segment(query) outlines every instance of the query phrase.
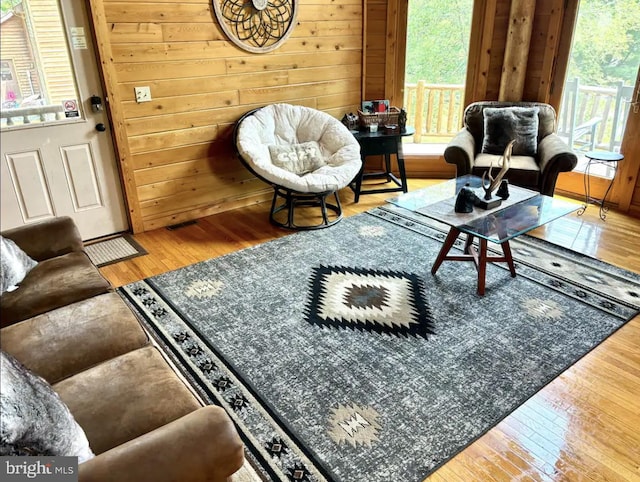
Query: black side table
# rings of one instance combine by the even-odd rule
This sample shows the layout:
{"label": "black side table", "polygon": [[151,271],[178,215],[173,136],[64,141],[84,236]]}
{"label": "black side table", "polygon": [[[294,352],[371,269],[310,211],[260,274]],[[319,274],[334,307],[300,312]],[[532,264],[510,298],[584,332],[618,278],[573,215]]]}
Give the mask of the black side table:
{"label": "black side table", "polygon": [[[355,195],[355,203],[359,201],[360,195],[367,194],[407,191],[407,183],[402,143],[402,137],[414,135],[415,130],[409,127],[403,132],[386,133],[383,127],[376,132],[371,132],[367,130],[353,132],[354,137],[358,140],[361,148],[361,157],[363,162],[361,170],[350,186]],[[384,170],[375,172],[364,172],[366,157],[374,155],[384,155]],[[362,190],[362,183],[364,179],[386,179],[387,183],[393,182],[396,186]],[[396,155],[400,178],[396,177],[391,170],[391,155]]]}
{"label": "black side table", "polygon": [[[578,215],[582,215],[586,210],[589,204],[592,203],[600,206],[599,214],[601,219],[605,220],[608,208],[605,204],[606,199],[613,185],[619,164],[624,158],[623,154],[609,151],[590,151],[584,154],[589,159],[584,174],[585,200],[585,206],[578,211]],[[601,201],[590,196],[590,169],[593,164],[614,165],[614,173],[609,185]]]}

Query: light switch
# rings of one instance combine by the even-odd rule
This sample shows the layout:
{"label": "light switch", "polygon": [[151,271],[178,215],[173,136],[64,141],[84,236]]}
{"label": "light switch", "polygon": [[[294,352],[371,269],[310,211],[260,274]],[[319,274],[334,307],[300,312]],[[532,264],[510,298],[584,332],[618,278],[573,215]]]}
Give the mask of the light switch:
{"label": "light switch", "polygon": [[136,87],[134,88],[136,100],[137,103],[148,102],[152,100],[150,91],[150,87],[146,86],[142,86],[144,87]]}

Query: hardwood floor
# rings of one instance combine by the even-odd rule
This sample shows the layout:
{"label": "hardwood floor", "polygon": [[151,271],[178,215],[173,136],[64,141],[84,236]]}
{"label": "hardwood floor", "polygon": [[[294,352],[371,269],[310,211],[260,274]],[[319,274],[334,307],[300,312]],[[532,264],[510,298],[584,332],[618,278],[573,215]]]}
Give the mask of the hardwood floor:
{"label": "hardwood floor", "polygon": [[[640,481],[640,315],[632,320],[544,388],[486,434],[443,466],[426,480],[433,481]],[[148,251],[148,255],[101,268],[102,272],[115,287],[283,236],[290,232],[272,226],[267,219],[269,204],[260,204],[200,219],[197,223],[174,230],[160,229],[136,235],[135,239]],[[582,217],[572,214],[538,229],[531,234],[640,274],[640,220],[610,211],[605,222],[599,219],[597,207],[590,206]],[[362,212],[382,204],[390,195],[363,195],[358,204],[353,204],[353,194],[346,189],[340,194],[346,216]],[[409,189],[413,190],[439,181],[409,179]]]}

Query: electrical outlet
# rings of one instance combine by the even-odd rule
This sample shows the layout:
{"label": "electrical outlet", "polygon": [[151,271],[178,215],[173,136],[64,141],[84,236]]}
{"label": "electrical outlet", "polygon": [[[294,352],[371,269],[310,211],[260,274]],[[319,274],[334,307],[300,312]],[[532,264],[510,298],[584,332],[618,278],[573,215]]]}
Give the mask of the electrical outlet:
{"label": "electrical outlet", "polygon": [[134,88],[136,100],[137,103],[148,102],[152,100],[150,91],[150,87],[146,86],[142,87],[136,87]]}

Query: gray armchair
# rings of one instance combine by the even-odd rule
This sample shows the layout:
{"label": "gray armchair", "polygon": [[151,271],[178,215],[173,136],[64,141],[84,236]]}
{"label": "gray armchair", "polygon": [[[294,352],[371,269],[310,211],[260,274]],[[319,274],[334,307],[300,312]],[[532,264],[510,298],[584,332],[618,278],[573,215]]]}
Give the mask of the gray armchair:
{"label": "gray armchair", "polygon": [[[535,129],[537,123],[537,136],[533,133],[533,141],[529,149],[514,150],[509,170],[505,177],[512,184],[538,191],[543,194],[553,196],[557,178],[560,172],[571,171],[577,165],[577,156],[556,133],[556,113],[552,106],[543,103],[527,102],[511,102],[483,101],[470,104],[464,111],[464,128],[451,140],[444,153],[445,162],[456,165],[458,176],[469,174],[480,176],[489,169],[491,165],[497,166],[502,152],[497,144],[506,143],[512,138],[518,139],[524,130],[519,126],[508,126],[491,124],[491,132],[486,119],[494,119],[483,112],[487,108],[492,108],[486,113],[496,113],[496,108],[517,107],[524,111],[537,110],[537,121],[529,126]],[[490,135],[501,137],[496,143],[494,138],[488,142]],[[494,150],[488,149],[494,141]]]}

